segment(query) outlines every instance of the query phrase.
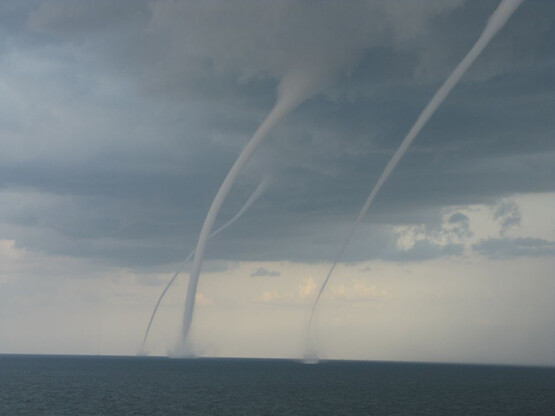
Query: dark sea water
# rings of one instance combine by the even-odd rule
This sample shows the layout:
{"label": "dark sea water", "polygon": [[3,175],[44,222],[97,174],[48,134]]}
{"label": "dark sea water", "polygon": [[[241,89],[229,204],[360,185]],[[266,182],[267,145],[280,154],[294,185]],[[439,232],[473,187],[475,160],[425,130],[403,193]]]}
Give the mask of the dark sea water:
{"label": "dark sea water", "polygon": [[0,415],[337,415],[510,415],[555,416],[555,368],[546,368],[334,361],[311,365],[285,360],[203,359],[185,360],[157,358],[0,355]]}

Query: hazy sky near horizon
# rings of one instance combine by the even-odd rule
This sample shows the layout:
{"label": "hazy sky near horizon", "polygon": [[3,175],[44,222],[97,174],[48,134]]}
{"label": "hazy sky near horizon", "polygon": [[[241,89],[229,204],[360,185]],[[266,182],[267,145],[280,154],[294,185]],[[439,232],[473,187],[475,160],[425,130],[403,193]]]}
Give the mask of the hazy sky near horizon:
{"label": "hazy sky near horizon", "polygon": [[[304,329],[316,291],[372,186],[423,107],[478,37],[498,1],[459,0],[314,2],[310,1],[16,0],[0,3],[0,353],[71,353],[136,354],[154,302],[173,272],[195,244],[208,207],[228,169],[275,102],[278,80],[289,69],[306,61],[336,65],[336,78],[287,117],[274,131],[249,162],[219,215],[217,226],[234,215],[264,176],[273,178],[267,191],[238,222],[209,243],[200,284],[192,337],[201,354],[223,356],[294,357],[301,354]],[[519,8],[423,130],[378,197],[347,250],[323,298],[315,329],[321,357],[335,358],[477,362],[555,365],[555,49],[555,2],[528,0]],[[156,354],[170,353],[178,336],[187,279],[186,273],[171,291],[155,324],[148,350]]]}

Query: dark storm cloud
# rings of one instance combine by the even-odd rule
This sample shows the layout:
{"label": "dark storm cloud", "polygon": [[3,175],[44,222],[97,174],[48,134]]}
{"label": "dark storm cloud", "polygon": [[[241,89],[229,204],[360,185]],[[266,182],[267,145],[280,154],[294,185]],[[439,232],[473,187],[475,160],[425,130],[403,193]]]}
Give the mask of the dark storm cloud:
{"label": "dark storm cloud", "polygon": [[501,201],[496,208],[493,214],[494,219],[500,223],[501,227],[500,233],[503,237],[509,229],[515,226],[519,226],[521,222],[521,214],[518,205],[512,201]]}
{"label": "dark storm cloud", "polygon": [[451,224],[455,224],[460,226],[466,231],[468,231],[469,225],[469,219],[466,215],[459,212],[452,214],[448,219],[448,223]]}
{"label": "dark storm cloud", "polygon": [[146,1],[134,0],[97,0],[93,2],[64,0],[45,2],[38,2],[28,15],[28,25],[34,31],[45,34],[57,35],[61,37],[68,37],[85,36],[119,26],[126,20],[137,19],[141,13],[147,13]]}
{"label": "dark storm cloud", "polygon": [[[180,260],[195,242],[206,208],[240,149],[273,104],[277,79],[288,62],[310,47],[338,49],[353,42],[362,52],[358,63],[339,75],[335,83],[299,108],[273,134],[248,165],[218,221],[222,223],[245,201],[263,173],[274,172],[274,184],[246,216],[210,244],[209,257],[226,259],[328,261],[386,163],[427,100],[475,40],[497,1],[472,2],[442,1],[383,3],[353,2],[351,8],[330,4],[313,17],[306,2],[251,2],[44,1],[0,6],[1,32],[6,35],[0,45],[0,145],[0,197],[4,206],[22,206],[26,197],[32,199],[21,211],[0,209],[0,236],[16,240],[18,245],[40,251],[103,259],[125,265],[154,264]],[[555,34],[555,6],[552,2],[526,2],[434,116],[380,194],[367,219],[369,234],[360,235],[347,252],[346,261],[369,259],[422,260],[460,253],[459,245],[440,246],[425,240],[404,253],[396,247],[391,224],[438,224],[443,207],[481,203],[493,205],[514,193],[555,191],[554,101],[555,67],[551,42]],[[464,218],[453,216],[453,224],[461,234],[469,231]]]}
{"label": "dark storm cloud", "polygon": [[458,212],[453,214],[449,217],[447,221],[451,226],[449,232],[453,234],[458,238],[464,238],[471,237],[473,234],[470,228],[470,221],[468,217],[464,214]]}

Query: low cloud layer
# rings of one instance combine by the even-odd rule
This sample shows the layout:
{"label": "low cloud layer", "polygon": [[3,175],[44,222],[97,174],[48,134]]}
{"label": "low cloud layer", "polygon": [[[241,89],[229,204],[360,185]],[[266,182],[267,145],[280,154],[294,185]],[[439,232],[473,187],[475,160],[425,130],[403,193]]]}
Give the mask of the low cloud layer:
{"label": "low cloud layer", "polygon": [[281,273],[280,272],[266,269],[267,268],[260,267],[253,271],[250,275],[250,276],[255,277],[266,277],[264,276],[272,277],[276,277],[281,275]]}
{"label": "low cloud layer", "polygon": [[524,256],[528,257],[551,256],[555,255],[555,241],[549,241],[537,238],[521,238],[505,239],[493,238],[478,242],[471,247],[479,253],[494,258],[515,258]]}

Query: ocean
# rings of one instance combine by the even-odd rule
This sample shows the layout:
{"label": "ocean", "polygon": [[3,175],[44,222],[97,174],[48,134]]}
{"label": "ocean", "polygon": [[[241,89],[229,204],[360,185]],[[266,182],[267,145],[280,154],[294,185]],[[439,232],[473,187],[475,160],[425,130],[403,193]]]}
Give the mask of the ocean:
{"label": "ocean", "polygon": [[0,355],[0,415],[219,415],[427,415],[482,415],[555,416],[555,368],[375,362],[325,361],[313,366],[290,360],[236,359],[175,359],[146,357],[62,356]]}

